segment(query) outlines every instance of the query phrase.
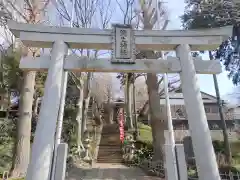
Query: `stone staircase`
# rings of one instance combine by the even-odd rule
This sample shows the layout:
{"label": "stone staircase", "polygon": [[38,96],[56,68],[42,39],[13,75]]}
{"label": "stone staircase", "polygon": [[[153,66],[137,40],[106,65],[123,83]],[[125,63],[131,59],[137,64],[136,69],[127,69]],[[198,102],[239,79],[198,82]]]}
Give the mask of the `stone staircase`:
{"label": "stone staircase", "polygon": [[121,143],[119,133],[119,128],[118,124],[106,124],[105,126],[104,124],[102,131],[101,140],[99,146],[97,161],[99,163],[122,163],[122,156]]}

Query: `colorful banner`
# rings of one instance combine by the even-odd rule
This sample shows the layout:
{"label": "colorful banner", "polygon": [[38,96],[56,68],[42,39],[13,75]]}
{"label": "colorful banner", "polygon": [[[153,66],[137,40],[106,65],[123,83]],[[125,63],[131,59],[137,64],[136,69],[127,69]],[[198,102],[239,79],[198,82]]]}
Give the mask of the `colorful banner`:
{"label": "colorful banner", "polygon": [[123,144],[124,138],[124,111],[122,107],[119,112],[119,124],[120,138],[120,139]]}

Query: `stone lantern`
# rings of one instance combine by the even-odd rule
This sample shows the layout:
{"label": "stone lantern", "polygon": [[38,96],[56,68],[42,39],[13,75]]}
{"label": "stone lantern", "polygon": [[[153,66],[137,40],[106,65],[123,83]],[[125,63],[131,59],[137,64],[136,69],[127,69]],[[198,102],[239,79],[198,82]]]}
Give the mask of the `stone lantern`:
{"label": "stone lantern", "polygon": [[6,116],[9,103],[8,102],[8,95],[7,91],[2,89],[1,91],[0,89],[0,118],[5,118]]}
{"label": "stone lantern", "polygon": [[87,133],[86,139],[84,141],[85,153],[85,157],[83,159],[84,161],[89,163],[92,164],[92,159],[90,151],[91,144],[91,140],[89,136],[89,132],[85,132]]}

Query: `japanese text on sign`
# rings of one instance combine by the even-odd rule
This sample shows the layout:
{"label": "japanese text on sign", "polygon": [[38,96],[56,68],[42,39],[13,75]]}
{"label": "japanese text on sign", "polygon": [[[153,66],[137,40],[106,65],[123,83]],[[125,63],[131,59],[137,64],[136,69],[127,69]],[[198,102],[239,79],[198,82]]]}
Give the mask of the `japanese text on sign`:
{"label": "japanese text on sign", "polygon": [[123,29],[124,30],[120,30],[121,41],[120,44],[120,55],[121,57],[125,57],[128,56],[128,51],[127,36],[127,31]]}
{"label": "japanese text on sign", "polygon": [[114,37],[113,35],[112,54],[112,60],[110,60],[114,63],[134,63],[135,59],[134,48],[135,47],[133,31],[131,27],[131,25],[124,25],[118,24],[113,26],[114,30],[113,33]]}

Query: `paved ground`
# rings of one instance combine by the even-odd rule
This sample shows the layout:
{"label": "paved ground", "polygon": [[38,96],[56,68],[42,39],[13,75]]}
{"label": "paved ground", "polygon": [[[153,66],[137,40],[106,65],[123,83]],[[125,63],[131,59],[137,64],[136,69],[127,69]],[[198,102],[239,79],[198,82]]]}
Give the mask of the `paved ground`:
{"label": "paved ground", "polygon": [[163,180],[160,178],[148,176],[141,170],[141,169],[133,167],[127,167],[123,165],[119,164],[95,164],[92,169],[88,168],[84,169],[76,167],[72,167],[69,171],[66,180]]}

